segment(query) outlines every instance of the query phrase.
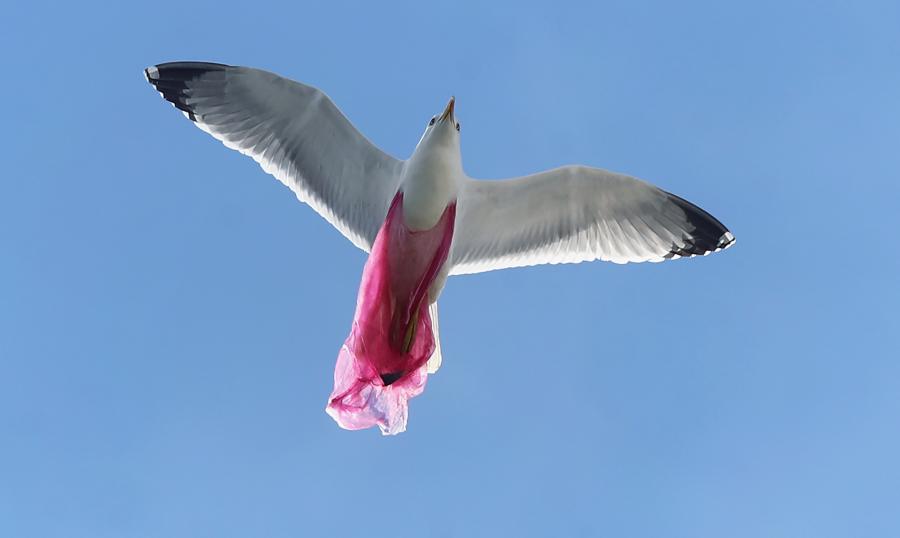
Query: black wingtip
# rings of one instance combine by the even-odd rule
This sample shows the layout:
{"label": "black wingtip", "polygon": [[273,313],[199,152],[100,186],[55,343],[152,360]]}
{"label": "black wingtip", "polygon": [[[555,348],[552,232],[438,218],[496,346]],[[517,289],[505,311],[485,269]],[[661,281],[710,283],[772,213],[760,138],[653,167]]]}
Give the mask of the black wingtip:
{"label": "black wingtip", "polygon": [[189,84],[194,85],[200,78],[224,76],[225,71],[231,66],[208,62],[169,62],[147,67],[144,71],[145,78],[163,97],[184,113],[192,121],[197,121],[195,112],[187,100],[187,91]]}
{"label": "black wingtip", "polygon": [[692,227],[690,234],[683,237],[684,245],[674,245],[666,258],[685,257],[704,255],[725,249],[734,244],[736,240],[734,236],[721,222],[704,210],[676,195],[666,192],[670,200],[674,203],[684,212],[686,220]]}

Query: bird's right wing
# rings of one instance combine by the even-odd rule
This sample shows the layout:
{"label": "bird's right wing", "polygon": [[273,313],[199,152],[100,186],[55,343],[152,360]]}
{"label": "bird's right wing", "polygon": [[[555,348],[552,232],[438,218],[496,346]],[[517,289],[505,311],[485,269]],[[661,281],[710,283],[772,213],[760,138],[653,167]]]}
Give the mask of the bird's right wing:
{"label": "bird's right wing", "polygon": [[251,157],[265,170],[293,190],[298,198],[309,205],[361,249],[368,251],[386,215],[391,202],[399,186],[403,162],[384,153],[359,133],[328,97],[318,89],[257,69],[199,62],[174,62],[156,65],[145,70],[145,77],[162,95],[199,127],[231,148]]}
{"label": "bird's right wing", "polygon": [[602,260],[618,263],[650,261],[657,262],[667,259],[703,255],[730,247],[735,238],[716,218],[688,201],[635,178],[599,169],[580,166],[567,166],[524,177],[498,181],[466,180],[458,198],[456,227],[450,254],[451,274],[467,274],[511,267]]}

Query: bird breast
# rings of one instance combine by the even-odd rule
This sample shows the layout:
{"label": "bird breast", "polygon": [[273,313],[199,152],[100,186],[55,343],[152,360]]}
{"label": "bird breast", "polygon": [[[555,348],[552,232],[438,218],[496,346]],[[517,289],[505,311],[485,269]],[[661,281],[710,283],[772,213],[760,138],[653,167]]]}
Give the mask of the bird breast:
{"label": "bird breast", "polygon": [[404,194],[403,213],[404,222],[411,230],[418,231],[431,229],[437,224],[447,207],[456,200],[459,182],[459,173],[451,163],[444,162],[440,159],[414,159],[407,162],[401,189]]}

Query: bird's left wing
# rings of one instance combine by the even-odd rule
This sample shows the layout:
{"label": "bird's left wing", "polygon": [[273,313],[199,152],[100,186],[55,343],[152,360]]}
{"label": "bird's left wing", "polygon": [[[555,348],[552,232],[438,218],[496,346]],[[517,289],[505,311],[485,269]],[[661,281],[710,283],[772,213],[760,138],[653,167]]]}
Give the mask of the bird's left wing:
{"label": "bird's left wing", "polygon": [[384,153],[359,133],[328,97],[316,88],[292,81],[262,70],[211,63],[191,62],[174,62],[156,65],[145,70],[145,77],[162,95],[199,127],[231,148],[251,157],[268,173],[272,174],[362,250],[368,251],[386,215],[391,201],[399,186],[403,162]]}
{"label": "bird's left wing", "polygon": [[714,217],[688,201],[635,178],[599,169],[582,166],[566,166],[529,176],[499,181],[466,180],[458,197],[456,227],[450,254],[451,274],[467,274],[511,267],[602,260],[618,263],[652,261],[708,254],[729,247],[735,240],[733,235]]}

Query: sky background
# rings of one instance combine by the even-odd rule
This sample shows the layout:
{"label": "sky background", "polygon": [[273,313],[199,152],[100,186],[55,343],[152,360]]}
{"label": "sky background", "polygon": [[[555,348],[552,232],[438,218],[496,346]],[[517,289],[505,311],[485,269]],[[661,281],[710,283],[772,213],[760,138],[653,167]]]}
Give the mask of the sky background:
{"label": "sky background", "polygon": [[[3,117],[0,187],[0,537],[593,536],[682,537],[883,537],[900,535],[900,258],[897,235],[900,230],[900,8],[896,2],[596,2],[589,8],[575,4],[294,2],[284,4],[200,2],[16,4],[5,6],[0,29]],[[348,332],[365,255],[251,161],[196,129],[144,82],[143,67],[173,60],[206,60],[264,68],[324,89],[367,137],[396,157],[407,158],[430,117],[456,94],[465,170],[473,177],[502,178],[577,162],[643,177],[702,206],[723,221],[738,238],[734,249],[704,259],[628,266],[599,263],[522,269],[451,278],[440,301],[444,365],[410,407],[409,430],[396,437],[340,430],[324,411],[338,349]]]}

